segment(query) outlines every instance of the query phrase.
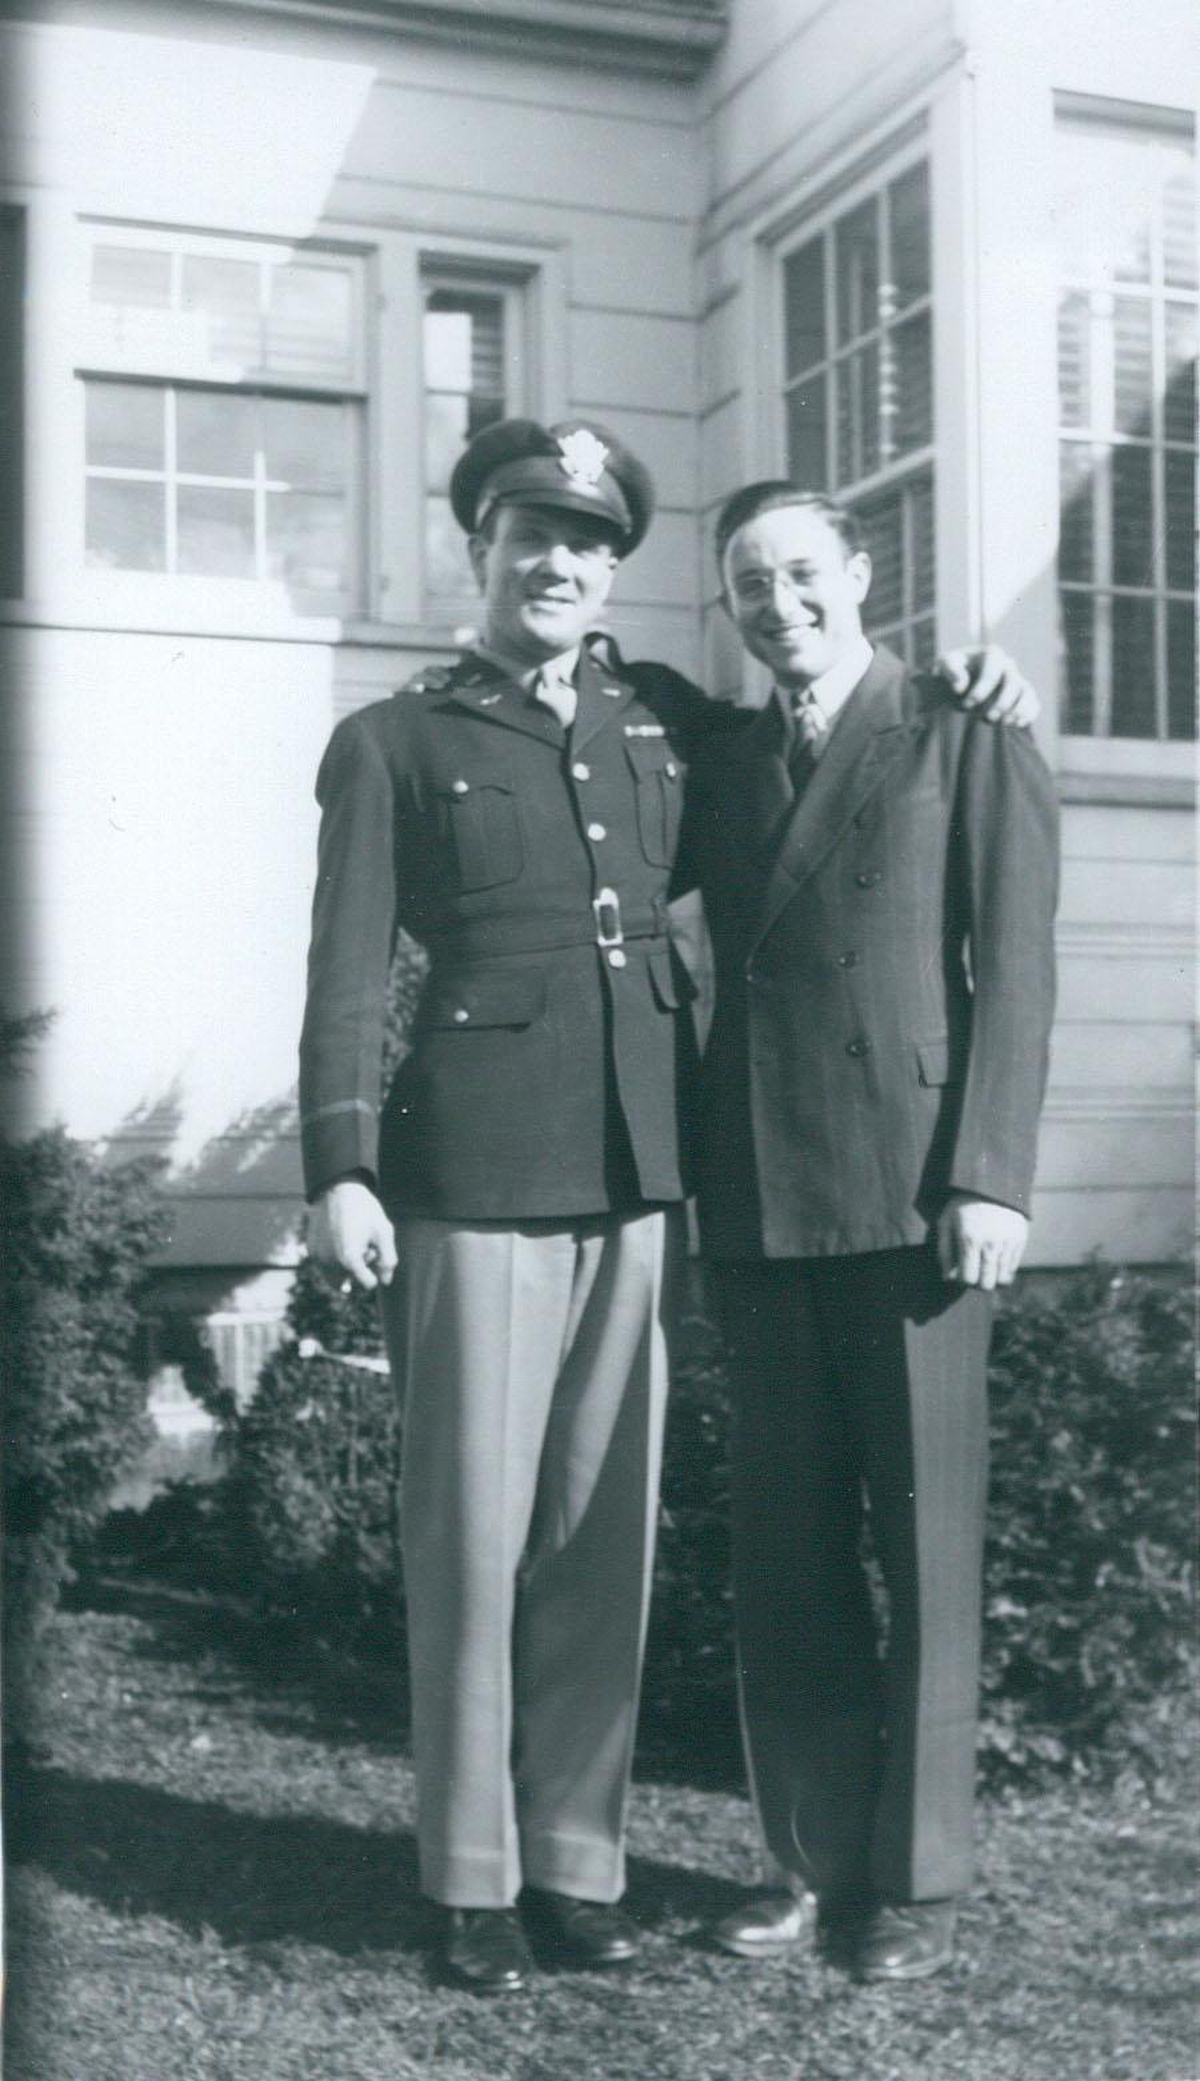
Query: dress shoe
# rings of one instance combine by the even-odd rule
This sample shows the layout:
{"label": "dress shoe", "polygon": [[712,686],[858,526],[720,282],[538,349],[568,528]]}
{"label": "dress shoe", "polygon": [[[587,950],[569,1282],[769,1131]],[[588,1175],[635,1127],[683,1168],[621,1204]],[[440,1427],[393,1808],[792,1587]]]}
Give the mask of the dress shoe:
{"label": "dress shoe", "polygon": [[624,1965],[633,1959],[639,1947],[638,1932],[618,1905],[593,1902],[539,1889],[527,1889],[521,1900],[531,1935],[555,1962],[583,1969]]}
{"label": "dress shoe", "polygon": [[744,1958],[757,1959],[780,1955],[805,1940],[812,1941],[816,1921],[815,1896],[806,1893],[798,1895],[787,1889],[760,1891],[742,1906],[723,1917],[712,1931],[713,1941],[722,1949]]}
{"label": "dress shoe", "polygon": [[508,1993],[524,1988],[533,1964],[520,1919],[513,1908],[447,1908],[443,1940],[443,1961],[448,1974],[459,1984],[477,1993]]}
{"label": "dress shoe", "polygon": [[858,1941],[855,1962],[859,1975],[868,1980],[908,1981],[929,1976],[948,1964],[952,1956],[958,1904],[952,1899],[910,1903],[878,1902],[869,1913]]}

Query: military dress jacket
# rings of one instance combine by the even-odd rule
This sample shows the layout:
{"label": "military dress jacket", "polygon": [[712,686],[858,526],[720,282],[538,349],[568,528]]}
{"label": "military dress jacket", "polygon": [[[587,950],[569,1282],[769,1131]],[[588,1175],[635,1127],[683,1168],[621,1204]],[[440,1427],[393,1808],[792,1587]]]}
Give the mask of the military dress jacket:
{"label": "military dress jacket", "polygon": [[[322,814],[301,1064],[302,1153],[310,1198],[343,1175],[364,1174],[392,1214],[416,1213],[455,1220],[584,1216],[683,1196],[691,984],[669,938],[666,901],[681,812],[685,764],[697,740],[716,723],[719,708],[667,667],[639,667],[636,688],[613,649],[582,650],[577,678],[578,711],[570,731],[489,661],[472,653],[336,726],[316,786]],[[388,971],[399,926],[429,951],[430,967],[416,1013],[411,1046],[379,1112]]]}
{"label": "military dress jacket", "polygon": [[952,1189],[1028,1210],[1054,995],[1053,918],[1057,887],[1057,812],[1052,779],[1027,730],[986,724],[957,709],[941,680],[911,674],[882,646],[841,712],[812,776],[796,790],[787,761],[790,721],[777,696],[715,756],[703,751],[692,770],[679,880],[699,882],[715,951],[716,1008],[701,1073],[699,1195],[702,1245],[713,1256],[733,1258],[854,1254],[924,1241]]}

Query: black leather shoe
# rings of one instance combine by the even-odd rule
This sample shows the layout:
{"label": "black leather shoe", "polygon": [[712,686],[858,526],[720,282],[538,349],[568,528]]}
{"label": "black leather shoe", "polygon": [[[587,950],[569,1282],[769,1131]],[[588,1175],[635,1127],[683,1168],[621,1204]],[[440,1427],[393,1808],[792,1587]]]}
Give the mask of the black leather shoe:
{"label": "black leather shoe", "polygon": [[639,1936],[627,1915],[616,1905],[583,1900],[548,1891],[528,1889],[522,1897],[522,1905],[533,1940],[557,1963],[582,1968],[597,1968],[624,1965],[633,1959],[639,1948]]}
{"label": "black leather shoe", "polygon": [[813,1940],[816,1921],[816,1900],[812,1894],[798,1894],[786,1889],[765,1889],[756,1893],[739,1908],[725,1915],[712,1929],[712,1939],[718,1947],[740,1957],[754,1959],[778,1956],[804,1942]]}
{"label": "black leather shoe", "polygon": [[855,1963],[860,1976],[869,1980],[907,1981],[923,1978],[939,1971],[951,1961],[957,1915],[957,1902],[950,1899],[914,1903],[882,1902],[872,1907],[859,1938]]}
{"label": "black leather shoe", "polygon": [[503,1993],[519,1991],[525,1986],[533,1964],[519,1916],[513,1908],[447,1908],[441,1955],[447,1974],[459,1984],[477,1993]]}

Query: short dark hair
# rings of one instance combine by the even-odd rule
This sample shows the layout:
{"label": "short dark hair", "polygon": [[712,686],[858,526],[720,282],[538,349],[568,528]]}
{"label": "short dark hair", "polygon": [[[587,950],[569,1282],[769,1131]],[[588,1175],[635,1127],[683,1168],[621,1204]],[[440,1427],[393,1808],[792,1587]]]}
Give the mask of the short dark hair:
{"label": "short dark hair", "polygon": [[714,546],[719,573],[724,584],[724,557],[730,542],[739,529],[765,512],[794,507],[814,512],[826,522],[841,540],[847,558],[867,548],[861,525],[852,510],[827,495],[805,489],[789,480],[769,479],[753,483],[732,494],[719,511],[715,527]]}

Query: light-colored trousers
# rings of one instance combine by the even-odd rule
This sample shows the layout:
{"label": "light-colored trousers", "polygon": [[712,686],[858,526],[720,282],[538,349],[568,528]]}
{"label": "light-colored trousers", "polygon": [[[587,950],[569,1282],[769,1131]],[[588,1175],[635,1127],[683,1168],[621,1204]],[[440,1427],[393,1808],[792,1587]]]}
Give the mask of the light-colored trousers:
{"label": "light-colored trousers", "polygon": [[679,1209],[518,1227],[405,1218],[396,1226],[400,1266],[382,1302],[389,1359],[405,1407],[402,1518],[422,1890],[458,1907],[508,1905],[524,1883],[600,1902],[615,1900],[624,1888],[624,1828],[651,1578],[667,1382],[667,1323],[682,1234]]}

